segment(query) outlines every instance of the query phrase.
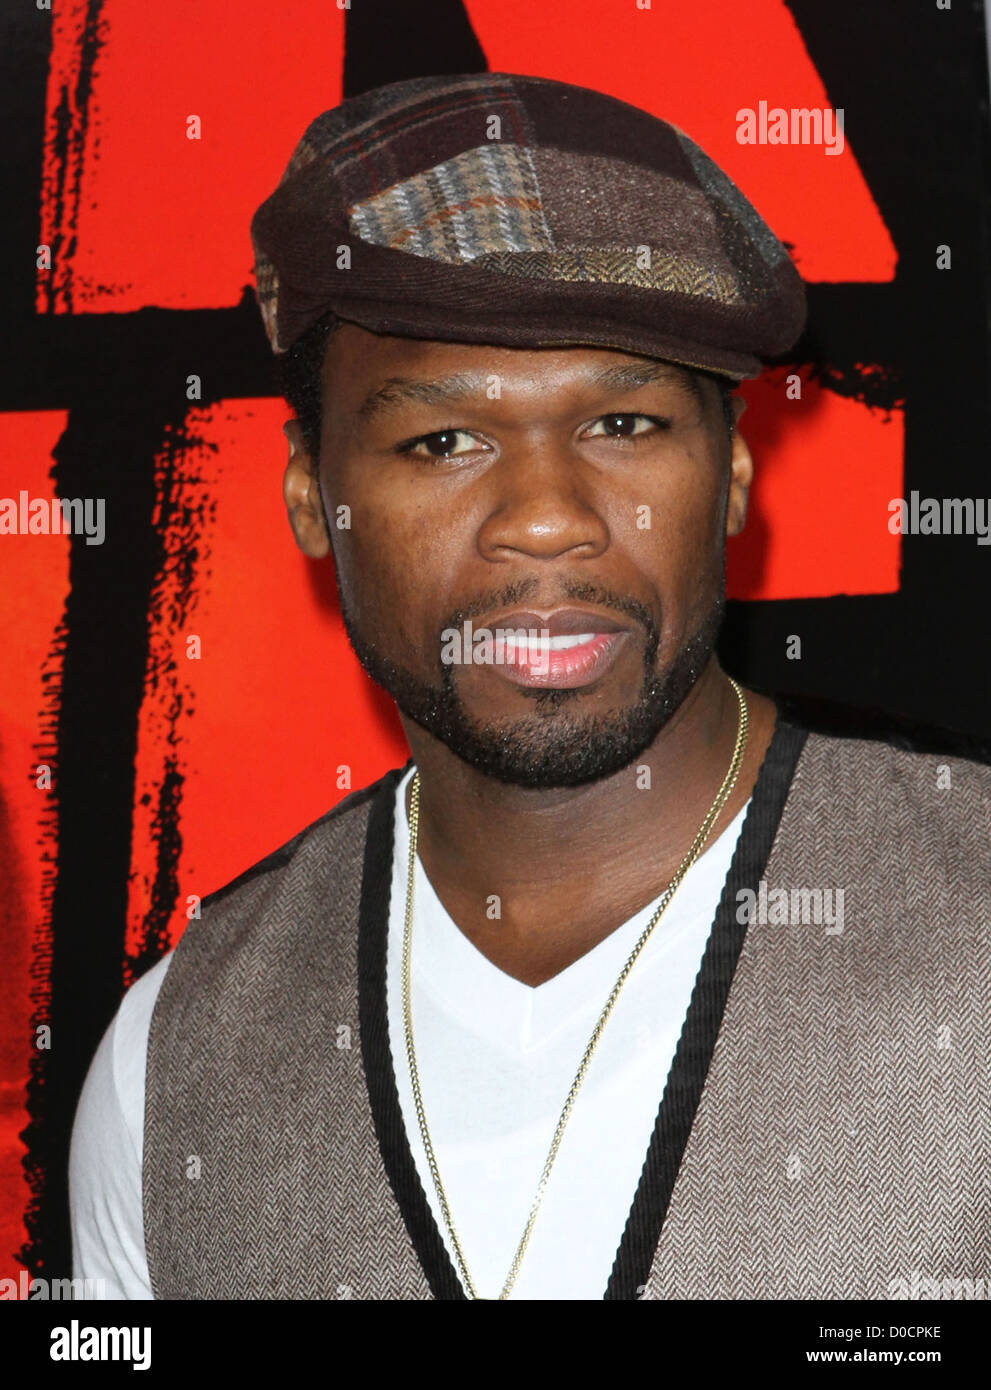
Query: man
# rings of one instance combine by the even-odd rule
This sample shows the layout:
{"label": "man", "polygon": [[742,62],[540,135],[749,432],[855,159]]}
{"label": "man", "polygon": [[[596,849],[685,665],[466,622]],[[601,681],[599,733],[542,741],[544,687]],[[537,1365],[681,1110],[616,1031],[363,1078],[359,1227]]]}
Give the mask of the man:
{"label": "man", "polygon": [[176,1298],[892,1298],[926,1280],[981,1274],[991,1265],[986,1207],[991,773],[976,762],[811,731],[770,698],[729,681],[713,652],[724,601],[724,538],[742,530],[753,469],[731,386],[794,343],[804,320],[803,288],[786,252],[741,194],[681,131],[607,96],[541,79],[487,73],[395,83],[346,102],[315,120],[253,224],[259,301],[293,409],[283,493],[297,544],[313,559],[333,555],[346,631],[367,672],[396,699],[413,757],[206,900],[175,950],[130,990],[94,1061],[77,1117],[71,1166],[76,1271],[125,1296]]}

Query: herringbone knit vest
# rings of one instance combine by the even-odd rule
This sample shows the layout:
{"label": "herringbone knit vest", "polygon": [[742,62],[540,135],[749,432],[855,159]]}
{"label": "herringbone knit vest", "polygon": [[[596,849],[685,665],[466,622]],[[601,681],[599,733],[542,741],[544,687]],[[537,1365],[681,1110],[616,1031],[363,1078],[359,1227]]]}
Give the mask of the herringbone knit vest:
{"label": "herringbone knit vest", "polygon": [[[606,1298],[883,1298],[925,1295],[929,1282],[991,1276],[991,947],[991,769],[967,760],[900,751],[886,743],[813,734],[782,717],[767,753],[728,875],[606,1294]],[[146,1252],[156,1298],[424,1299],[465,1297],[425,1197],[406,1138],[387,1033],[385,979],[396,770],[348,800],[204,903],[179,944],[154,1010],[148,1054],[143,1177]],[[809,905],[843,889],[843,916],[810,921]]]}

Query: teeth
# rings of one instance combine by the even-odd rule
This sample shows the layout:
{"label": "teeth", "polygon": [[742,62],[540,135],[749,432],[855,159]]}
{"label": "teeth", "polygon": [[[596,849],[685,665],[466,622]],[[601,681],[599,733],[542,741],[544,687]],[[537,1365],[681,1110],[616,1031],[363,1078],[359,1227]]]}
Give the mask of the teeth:
{"label": "teeth", "polygon": [[552,636],[548,638],[535,637],[535,639],[525,638],[520,641],[511,636],[507,638],[506,643],[507,648],[523,647],[531,651],[559,651],[568,649],[591,642],[596,637],[595,633]]}

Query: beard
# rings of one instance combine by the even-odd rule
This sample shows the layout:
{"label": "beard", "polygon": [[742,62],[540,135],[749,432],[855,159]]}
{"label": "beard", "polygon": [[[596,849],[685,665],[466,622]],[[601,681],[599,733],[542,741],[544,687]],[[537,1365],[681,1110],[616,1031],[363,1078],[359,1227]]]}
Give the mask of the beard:
{"label": "beard", "polygon": [[[564,597],[631,615],[646,632],[642,683],[636,699],[626,708],[583,715],[578,710],[582,689],[516,688],[534,704],[531,715],[485,722],[471,719],[458,693],[454,666],[439,661],[436,684],[430,684],[393,661],[362,634],[342,600],[342,618],[350,643],[366,673],[389,694],[403,714],[444,743],[454,754],[484,774],[509,784],[534,789],[572,787],[599,780],[623,769],[648,748],[684,700],[712,658],[725,607],[725,587],[722,579],[719,592],[705,616],[663,673],[655,669],[661,633],[650,611],[635,600],[617,597],[586,583],[568,586]],[[453,613],[440,629],[461,629],[466,619],[507,608],[525,599],[536,585],[519,584]]]}

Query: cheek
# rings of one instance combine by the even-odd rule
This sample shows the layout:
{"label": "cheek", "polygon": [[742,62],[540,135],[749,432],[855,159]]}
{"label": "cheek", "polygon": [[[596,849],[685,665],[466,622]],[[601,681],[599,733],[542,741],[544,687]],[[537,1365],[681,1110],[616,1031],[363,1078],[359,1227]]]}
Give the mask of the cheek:
{"label": "cheek", "polygon": [[722,521],[725,504],[724,473],[717,458],[687,454],[640,480],[642,485],[627,489],[619,506],[611,503],[609,521],[612,543],[626,558],[636,577],[632,583],[660,617],[661,635],[658,662],[661,667],[671,662],[689,636],[701,626],[720,595],[724,566],[725,538]]}
{"label": "cheek", "polygon": [[621,503],[609,501],[610,534],[639,558],[639,563],[665,579],[665,587],[691,592],[720,560],[724,545],[724,517],[726,491],[718,461],[689,454],[644,477],[638,486],[627,488]]}
{"label": "cheek", "polygon": [[402,614],[408,610],[408,583],[409,565],[382,517],[352,509],[350,529],[337,532],[334,539],[334,547],[341,601],[355,620],[365,627],[380,631],[402,625]]}
{"label": "cheek", "polygon": [[[341,600],[355,620],[368,631],[418,650],[423,640],[417,635],[431,595],[442,589],[440,570],[444,552],[435,509],[412,497],[401,480],[384,478],[373,488],[366,481],[344,476],[326,486],[325,499],[333,531],[333,545]],[[338,529],[334,520],[337,507],[344,505],[348,506],[350,527]]]}

